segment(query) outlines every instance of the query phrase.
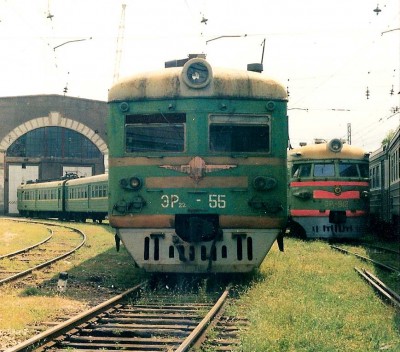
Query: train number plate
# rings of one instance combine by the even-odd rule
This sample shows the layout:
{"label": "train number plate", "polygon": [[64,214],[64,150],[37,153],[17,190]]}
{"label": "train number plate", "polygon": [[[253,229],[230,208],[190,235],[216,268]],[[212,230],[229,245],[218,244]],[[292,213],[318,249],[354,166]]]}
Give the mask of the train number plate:
{"label": "train number plate", "polygon": [[[161,195],[161,206],[164,208],[187,208],[187,203],[179,197],[180,196],[175,194],[167,195]],[[214,209],[223,209],[227,207],[226,194],[208,194],[207,202],[209,208]],[[204,200],[200,197],[195,201],[200,203]]]}
{"label": "train number plate", "polygon": [[328,208],[335,208],[339,207],[348,209],[349,207],[349,202],[346,200],[329,200],[325,201],[325,206]]}

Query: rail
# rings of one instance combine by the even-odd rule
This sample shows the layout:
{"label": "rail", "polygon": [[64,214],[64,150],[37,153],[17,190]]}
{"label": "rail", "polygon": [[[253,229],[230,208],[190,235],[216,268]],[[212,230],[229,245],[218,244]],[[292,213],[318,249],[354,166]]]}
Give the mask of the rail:
{"label": "rail", "polygon": [[354,269],[358,272],[360,276],[361,276],[384,297],[390,301],[396,308],[400,310],[400,296],[394,291],[374,275],[365,269],[360,269],[356,267]]}
{"label": "rail", "polygon": [[34,271],[42,269],[56,262],[69,256],[81,248],[85,244],[86,240],[86,234],[82,231],[76,228],[70,226],[53,224],[54,223],[40,222],[34,221],[31,223],[35,223],[44,224],[50,226],[62,227],[73,231],[79,233],[82,239],[80,243],[72,249],[58,256],[27,269],[6,277],[0,280],[0,285],[11,282],[27,275],[28,275]]}
{"label": "rail", "polygon": [[[221,319],[223,308],[229,294],[229,287],[217,298],[213,296],[208,297],[205,303],[201,303],[203,296],[200,300],[197,295],[183,295],[178,298],[170,293],[166,296],[150,293],[146,296],[141,288],[147,283],[144,282],[103,303],[13,347],[3,352],[35,351],[70,350],[113,350],[117,349],[135,351],[149,350],[154,351],[172,351],[183,352],[198,346],[204,341],[206,335],[213,326],[215,322]],[[239,342],[230,324],[229,331],[234,337],[224,337],[223,342],[225,346],[233,346]],[[127,298],[132,293],[137,293],[138,299]],[[226,321],[221,321],[226,325],[227,320],[232,323],[232,317],[225,317]],[[211,297],[215,304],[208,302]]]}
{"label": "rail", "polygon": [[397,269],[389,265],[384,264],[367,257],[361,255],[350,251],[340,247],[333,245],[331,245],[331,249],[332,248],[346,254],[350,254],[362,260],[370,262],[379,267],[388,271],[393,272],[400,274],[400,271]]}
{"label": "rail", "polygon": [[143,283],[133,287],[114,297],[102,303],[97,306],[86,311],[56,326],[21,343],[14,347],[5,350],[4,352],[30,351],[45,343],[58,337],[64,333],[70,330],[81,323],[87,321],[106,310],[120,301],[125,298],[132,293],[138,291],[143,285]]}

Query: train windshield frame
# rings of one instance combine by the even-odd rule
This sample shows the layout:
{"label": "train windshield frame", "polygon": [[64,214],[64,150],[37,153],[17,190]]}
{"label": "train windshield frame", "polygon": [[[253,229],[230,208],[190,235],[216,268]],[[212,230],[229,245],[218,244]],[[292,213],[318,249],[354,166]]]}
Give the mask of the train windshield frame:
{"label": "train windshield frame", "polygon": [[271,140],[271,127],[269,115],[217,115],[213,114],[209,116],[209,125],[208,129],[209,135],[209,152],[261,153],[265,154],[270,152]]}
{"label": "train windshield frame", "polygon": [[312,163],[294,163],[292,167],[291,174],[291,175],[293,178],[297,178],[310,177],[311,175]]}
{"label": "train windshield frame", "polygon": [[313,172],[313,177],[335,177],[335,166],[333,162],[331,163],[314,163]]}
{"label": "train windshield frame", "polygon": [[127,115],[125,118],[125,150],[127,153],[158,152],[184,152],[186,143],[186,114],[178,113],[158,113],[156,114],[143,114]]}
{"label": "train windshield frame", "polygon": [[324,162],[318,161],[319,162],[312,161],[314,162],[293,162],[291,169],[291,177],[294,178],[311,178],[309,177],[318,178],[334,177],[339,178],[369,178],[369,169],[367,163],[363,163],[351,161],[328,162]]}
{"label": "train windshield frame", "polygon": [[339,163],[338,167],[339,177],[358,177],[359,175],[357,166],[355,163],[341,162],[343,163]]}
{"label": "train windshield frame", "polygon": [[369,176],[369,164],[367,163],[359,163],[358,166],[360,174],[360,177],[364,178],[368,178]]}

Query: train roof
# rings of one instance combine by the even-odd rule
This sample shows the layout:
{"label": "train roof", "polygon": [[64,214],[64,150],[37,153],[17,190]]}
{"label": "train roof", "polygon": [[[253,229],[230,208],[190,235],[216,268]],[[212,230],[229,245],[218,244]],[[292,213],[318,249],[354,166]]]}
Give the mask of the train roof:
{"label": "train roof", "polygon": [[400,126],[398,126],[392,138],[389,143],[389,149],[393,149],[391,148],[396,147],[396,144],[399,145],[400,131]]}
{"label": "train roof", "polygon": [[[201,58],[195,58],[190,60],[182,67],[173,67],[151,72],[137,74],[118,81],[109,89],[108,102],[116,101],[167,98],[189,97],[230,97],[253,98],[281,100],[287,100],[287,93],[285,87],[276,81],[260,73],[256,72],[213,67],[205,60]],[[199,71],[203,76],[200,80],[196,82],[196,77],[191,80],[191,73],[199,64],[201,69],[193,74],[196,75]]]}
{"label": "train roof", "polygon": [[385,157],[386,153],[393,148],[397,148],[399,144],[400,134],[400,125],[396,130],[391,140],[386,144],[380,147],[371,153],[370,157],[370,161],[373,161],[378,160]]}
{"label": "train roof", "polygon": [[18,189],[23,189],[27,190],[32,189],[39,189],[54,188],[62,185],[64,181],[65,180],[56,180],[58,181],[40,182],[30,182],[24,183],[18,186]]}
{"label": "train roof", "polygon": [[346,144],[342,144],[341,151],[332,151],[332,147],[331,149],[330,146],[333,141],[340,141],[336,139],[331,141],[328,143],[324,143],[308,145],[301,147],[289,150],[288,153],[288,161],[302,160],[325,159],[346,159],[363,160],[368,161],[368,154],[362,148]]}
{"label": "train roof", "polygon": [[66,186],[72,186],[90,183],[105,182],[108,180],[108,174],[102,174],[100,175],[99,175],[84,177],[69,180],[66,182]]}
{"label": "train roof", "polygon": [[17,189],[22,189],[26,190],[33,189],[42,189],[53,188],[61,186],[65,183],[67,185],[75,185],[91,183],[100,182],[104,182],[108,180],[108,174],[103,174],[99,175],[91,176],[87,177],[77,178],[66,180],[60,180],[44,182],[29,182],[19,185]]}

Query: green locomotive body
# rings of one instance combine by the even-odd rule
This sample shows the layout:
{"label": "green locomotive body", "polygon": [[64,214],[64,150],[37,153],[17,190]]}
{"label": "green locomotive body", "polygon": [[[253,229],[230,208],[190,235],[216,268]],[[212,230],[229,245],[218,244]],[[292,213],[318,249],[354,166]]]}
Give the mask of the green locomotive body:
{"label": "green locomotive body", "polygon": [[286,91],[281,85],[259,73],[253,72],[212,68],[203,58],[195,58],[186,62],[183,67],[171,67],[157,72],[141,74],[117,82],[109,91],[109,103],[110,111],[108,123],[109,147],[109,221],[137,264],[148,271],[159,272],[247,272],[259,266],[287,221],[287,189],[286,158],[288,134],[286,107]]}

